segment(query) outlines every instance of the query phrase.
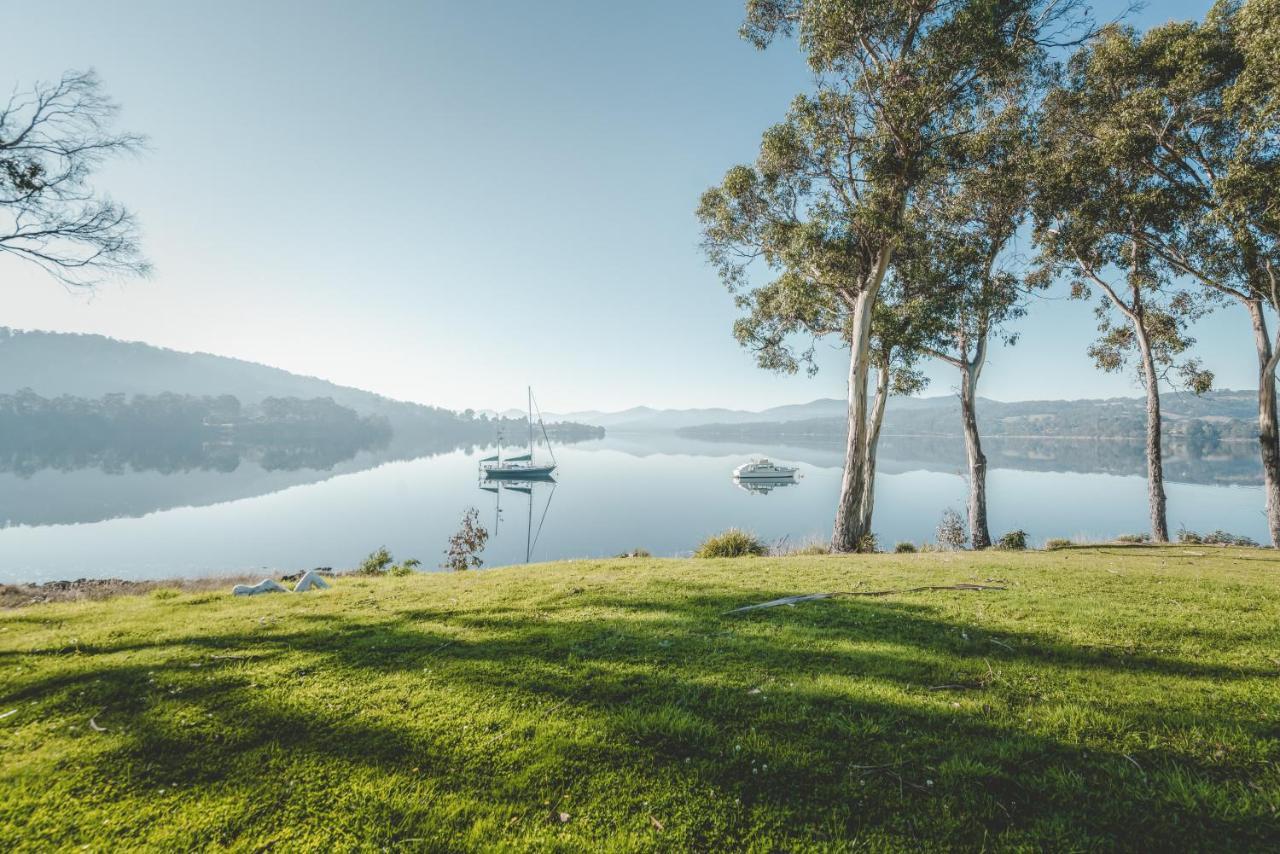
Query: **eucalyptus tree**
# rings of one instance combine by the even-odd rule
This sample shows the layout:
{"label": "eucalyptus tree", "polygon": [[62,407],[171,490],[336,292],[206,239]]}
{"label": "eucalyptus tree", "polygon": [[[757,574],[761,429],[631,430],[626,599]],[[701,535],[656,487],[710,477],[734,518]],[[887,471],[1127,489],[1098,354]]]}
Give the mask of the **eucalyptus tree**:
{"label": "eucalyptus tree", "polygon": [[987,520],[986,479],[987,461],[982,448],[977,416],[978,385],[993,336],[1010,345],[1017,341],[1007,324],[1025,313],[1027,282],[1017,271],[1018,260],[1009,249],[1028,212],[1031,182],[1028,166],[1033,129],[1028,117],[1028,92],[1020,86],[1007,97],[978,107],[984,113],[976,131],[956,138],[946,179],[920,202],[932,227],[906,256],[905,275],[919,279],[931,298],[932,333],[924,338],[926,353],[960,370],[960,409],[968,466],[968,520],[973,548],[986,549],[992,544]]}
{"label": "eucalyptus tree", "polygon": [[1154,28],[1139,38],[1129,30],[1109,29],[1077,60],[1077,70],[1088,74],[1103,126],[1080,141],[1098,146],[1091,155],[1076,158],[1085,166],[1095,157],[1122,163],[1143,180],[1143,191],[1137,198],[1150,219],[1129,235],[1134,258],[1146,267],[1197,281],[1202,287],[1202,299],[1238,302],[1248,314],[1257,359],[1259,441],[1266,488],[1268,521],[1273,545],[1280,545],[1280,435],[1277,430],[1276,373],[1280,344],[1268,329],[1268,314],[1280,310],[1280,202],[1274,189],[1280,181],[1280,76],[1276,59],[1280,28],[1280,0],[1221,0],[1202,23],[1174,23]]}
{"label": "eucalyptus tree", "polygon": [[104,93],[99,79],[93,72],[69,72],[53,83],[40,83],[16,92],[0,108],[0,253],[33,263],[67,286],[92,286],[106,276],[146,274],[150,268],[141,254],[135,218],[126,208],[95,190],[90,181],[95,171],[107,158],[137,152],[143,144],[142,137],[110,130],[118,108]]}
{"label": "eucalyptus tree", "polygon": [[[1146,393],[1146,458],[1152,539],[1160,543],[1169,540],[1161,440],[1160,382],[1192,343],[1186,327],[1206,307],[1189,293],[1175,291],[1168,259],[1151,247],[1175,234],[1190,203],[1184,188],[1151,168],[1159,143],[1147,123],[1153,93],[1143,51],[1131,29],[1110,25],[1071,59],[1065,82],[1045,99],[1037,166],[1036,239],[1041,250],[1043,277],[1066,271],[1073,273],[1072,296],[1087,299],[1095,286],[1105,295],[1098,309],[1100,337],[1089,350],[1099,367],[1112,372],[1125,368],[1128,354],[1136,354],[1138,375]],[[1207,389],[1213,377],[1189,360],[1178,366],[1185,381],[1198,392]],[[1124,318],[1118,325],[1112,318],[1113,310]]]}
{"label": "eucalyptus tree", "polygon": [[[784,121],[765,132],[756,163],[731,168],[721,183],[704,193],[699,209],[707,255],[747,313],[734,327],[737,340],[755,349],[762,367],[790,372],[812,363],[813,346],[797,353],[795,339],[837,336],[850,350],[848,381],[848,443],[832,542],[835,551],[854,551],[864,545],[870,532],[869,494],[871,429],[867,391],[877,305],[885,281],[907,232],[911,200],[943,171],[943,149],[949,140],[970,130],[964,123],[982,100],[1044,59],[1045,49],[1078,24],[1078,0],[778,0],[749,0],[743,35],[762,49],[781,36],[796,36],[817,78],[814,92],[796,97]],[[772,278],[758,287],[751,279],[756,271]]]}
{"label": "eucalyptus tree", "polygon": [[1280,0],[1219,0],[1203,24],[1172,24],[1149,32],[1140,45],[1155,92],[1153,108],[1144,122],[1157,142],[1150,167],[1189,198],[1178,231],[1152,243],[1152,249],[1180,271],[1195,278],[1209,294],[1243,305],[1249,318],[1258,368],[1258,434],[1265,485],[1267,517],[1272,546],[1280,546],[1280,430],[1277,425],[1276,373],[1280,355],[1280,333],[1268,330],[1268,315],[1280,311],[1280,123]]}

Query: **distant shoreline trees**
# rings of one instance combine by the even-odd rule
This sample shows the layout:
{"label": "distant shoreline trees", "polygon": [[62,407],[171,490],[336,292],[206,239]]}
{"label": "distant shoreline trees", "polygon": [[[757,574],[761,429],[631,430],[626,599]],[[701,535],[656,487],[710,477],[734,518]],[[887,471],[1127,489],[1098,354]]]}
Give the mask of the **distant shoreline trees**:
{"label": "distant shoreline trees", "polygon": [[[875,452],[887,383],[885,353],[910,366],[923,355],[942,359],[961,369],[962,423],[968,449],[973,546],[988,547],[984,465],[976,412],[976,387],[992,333],[1025,309],[1024,295],[1070,271],[1081,298],[1094,286],[1106,295],[1098,340],[1089,352],[1102,369],[1119,369],[1132,351],[1147,398],[1146,453],[1153,540],[1168,540],[1161,451],[1160,381],[1176,379],[1198,393],[1209,388],[1213,376],[1186,355],[1193,321],[1224,300],[1235,299],[1249,312],[1259,364],[1258,432],[1273,545],[1280,545],[1280,444],[1275,387],[1280,341],[1271,341],[1267,315],[1280,309],[1280,39],[1280,0],[1219,0],[1203,24],[1167,24],[1140,37],[1118,25],[1092,29],[1078,3],[1031,0],[994,4],[970,0],[945,4],[882,0],[852,4],[825,0],[748,0],[743,35],[759,47],[793,34],[817,77],[816,92],[797,97],[784,121],[766,132],[755,164],[735,166],[698,206],[706,253],[744,312],[733,332],[763,368],[789,372],[813,367],[813,344],[797,352],[796,342],[834,336],[851,349],[845,473],[831,542],[835,551],[856,551],[870,541]],[[1041,265],[1032,275],[1014,275],[1005,247],[1031,208]],[[980,142],[1008,128],[1001,98],[1024,113],[1010,136],[983,153]],[[1065,76],[1049,54],[1075,50]],[[875,406],[868,406],[869,376],[877,374]],[[876,341],[895,340],[876,362]]]}

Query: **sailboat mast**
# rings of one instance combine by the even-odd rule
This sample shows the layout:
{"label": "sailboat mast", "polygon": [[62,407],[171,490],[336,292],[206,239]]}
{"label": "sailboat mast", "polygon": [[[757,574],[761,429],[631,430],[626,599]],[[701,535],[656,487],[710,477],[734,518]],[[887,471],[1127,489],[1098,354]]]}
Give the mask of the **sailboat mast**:
{"label": "sailboat mast", "polygon": [[532,419],[533,408],[531,386],[527,386],[528,402],[528,413],[527,420],[529,431],[529,451],[531,462],[534,448],[534,433]]}

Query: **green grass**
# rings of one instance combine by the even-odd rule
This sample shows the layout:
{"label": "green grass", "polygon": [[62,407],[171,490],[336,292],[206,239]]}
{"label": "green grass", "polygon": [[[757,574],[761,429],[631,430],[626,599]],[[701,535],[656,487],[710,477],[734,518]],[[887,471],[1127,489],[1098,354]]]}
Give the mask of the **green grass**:
{"label": "green grass", "polygon": [[[565,563],[453,575],[340,579],[330,592],[237,599],[211,592],[44,605],[0,612],[0,716],[0,767],[0,850],[98,849],[374,850],[826,850],[830,849],[1273,850],[1280,834],[1280,562],[1268,551],[1115,546],[1044,551],[680,561],[636,559]],[[932,592],[818,601],[725,617],[729,608],[799,593],[875,589],[1001,579],[1005,592]]]}

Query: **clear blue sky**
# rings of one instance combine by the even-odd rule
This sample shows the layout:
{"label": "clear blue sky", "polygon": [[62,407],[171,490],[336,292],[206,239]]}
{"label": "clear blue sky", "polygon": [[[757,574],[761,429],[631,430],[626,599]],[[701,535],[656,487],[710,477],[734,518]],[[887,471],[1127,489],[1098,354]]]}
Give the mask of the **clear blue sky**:
{"label": "clear blue sky", "polygon": [[[761,373],[729,336],[735,309],[697,249],[696,197],[734,163],[752,159],[759,136],[810,78],[792,45],[759,53],[736,37],[741,0],[481,2],[83,2],[10,5],[0,83],[6,86],[55,77],[67,68],[96,68],[123,109],[122,126],[150,135],[150,154],[107,169],[101,184],[139,213],[157,273],[151,280],[106,286],[89,298],[73,295],[15,262],[0,260],[5,296],[1,325],[79,331],[246,358],[400,397],[459,408],[518,405],[530,381],[547,409],[720,405],[752,408],[845,394],[844,354],[831,350],[817,379]],[[1005,399],[1135,394],[1132,379],[1099,375],[1083,354],[1095,326],[1089,305],[1057,301],[1038,306],[1022,325],[1023,343],[994,355],[984,382],[986,396]],[[1199,329],[1203,357],[1228,387],[1252,386],[1252,349],[1242,317],[1233,309]],[[1138,25],[1203,14],[1210,0],[1160,0],[1134,19]],[[937,369],[930,395],[952,391],[951,372]],[[1098,15],[1115,14],[1119,0],[1098,0]]]}

